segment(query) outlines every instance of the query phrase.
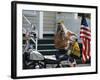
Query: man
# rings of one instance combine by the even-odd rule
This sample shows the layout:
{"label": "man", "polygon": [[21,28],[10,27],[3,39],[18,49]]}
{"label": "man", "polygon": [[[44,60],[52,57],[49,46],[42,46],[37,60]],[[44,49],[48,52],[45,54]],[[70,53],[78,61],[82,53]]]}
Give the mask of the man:
{"label": "man", "polygon": [[[76,64],[76,60],[74,59],[70,56],[71,52],[71,45],[73,44],[77,37],[77,35],[69,30],[65,27],[63,21],[62,21],[58,23],[57,31],[55,35],[54,42],[55,46],[59,51],[60,52],[56,53],[56,57],[59,62],[61,62],[63,60],[68,60],[70,62],[69,66],[74,66],[72,65]],[[61,66],[59,65],[59,63],[57,67]],[[73,63],[75,64],[70,64]]]}

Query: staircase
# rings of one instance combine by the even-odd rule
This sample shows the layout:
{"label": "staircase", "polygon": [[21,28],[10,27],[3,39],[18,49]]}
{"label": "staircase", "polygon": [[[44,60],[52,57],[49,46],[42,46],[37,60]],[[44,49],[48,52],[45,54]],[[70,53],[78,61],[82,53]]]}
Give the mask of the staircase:
{"label": "staircase", "polygon": [[39,39],[38,42],[38,51],[44,55],[56,55],[54,54],[58,51],[54,46],[54,37],[53,36],[55,35],[51,34],[44,34],[43,37],[43,39]]}

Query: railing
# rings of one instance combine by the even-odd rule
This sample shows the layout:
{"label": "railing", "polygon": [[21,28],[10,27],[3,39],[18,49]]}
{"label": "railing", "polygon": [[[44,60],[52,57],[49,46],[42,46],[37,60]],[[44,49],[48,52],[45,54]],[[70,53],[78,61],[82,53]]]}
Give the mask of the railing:
{"label": "railing", "polygon": [[[27,19],[27,18],[24,14],[23,17],[28,23],[29,25],[30,23],[30,25],[32,29],[31,28],[32,31],[28,31],[27,29],[27,33],[28,33],[30,38],[35,44],[35,49],[37,52],[38,44],[37,46],[38,42],[38,30],[37,32],[36,28],[33,30],[33,29],[35,26],[28,20],[30,19]],[[34,35],[31,33],[35,33],[36,34],[35,38]],[[29,43],[28,44],[29,46]]]}

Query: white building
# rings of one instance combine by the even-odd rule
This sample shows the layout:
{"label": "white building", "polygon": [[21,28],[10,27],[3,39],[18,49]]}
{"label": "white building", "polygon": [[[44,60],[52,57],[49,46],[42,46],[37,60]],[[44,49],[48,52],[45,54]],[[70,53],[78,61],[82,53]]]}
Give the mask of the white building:
{"label": "white building", "polygon": [[[39,37],[39,38],[43,38],[43,34],[51,34],[55,33],[56,29],[57,23],[59,20],[63,20],[64,21],[64,25],[70,30],[76,33],[78,36],[79,37],[80,30],[81,24],[81,17],[77,15],[79,14],[77,13],[62,12],[53,12],[49,11],[51,12],[47,11],[37,11],[27,10],[23,10],[23,15],[30,21],[28,22],[23,16],[23,33],[24,33],[26,29],[31,30],[32,30],[32,26],[31,25],[35,26],[38,31]],[[90,26],[90,20],[91,19],[87,18],[88,25]]]}

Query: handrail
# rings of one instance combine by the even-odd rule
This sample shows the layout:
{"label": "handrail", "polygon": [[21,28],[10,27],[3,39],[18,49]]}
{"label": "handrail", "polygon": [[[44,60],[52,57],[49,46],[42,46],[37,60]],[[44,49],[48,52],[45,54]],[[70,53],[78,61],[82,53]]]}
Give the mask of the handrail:
{"label": "handrail", "polygon": [[31,25],[33,25],[31,23],[27,18],[27,17],[23,15],[23,16],[27,22]]}
{"label": "handrail", "polygon": [[[38,44],[37,46],[38,42],[38,34],[37,30],[33,30],[35,31],[31,31],[34,32],[36,35],[37,36],[33,38],[34,37],[30,36],[31,38],[30,38],[35,44],[35,48],[37,52],[37,48]],[[28,22],[28,25],[29,23],[32,28],[34,27],[33,24],[28,20],[30,19],[26,19],[28,18],[24,15],[23,14],[24,19]],[[37,39],[34,39],[35,38]]]}

